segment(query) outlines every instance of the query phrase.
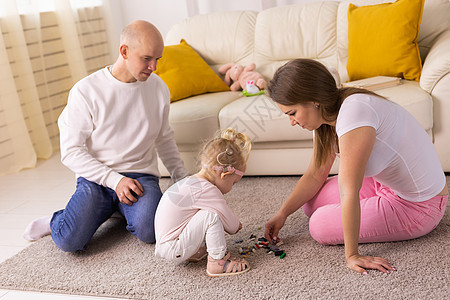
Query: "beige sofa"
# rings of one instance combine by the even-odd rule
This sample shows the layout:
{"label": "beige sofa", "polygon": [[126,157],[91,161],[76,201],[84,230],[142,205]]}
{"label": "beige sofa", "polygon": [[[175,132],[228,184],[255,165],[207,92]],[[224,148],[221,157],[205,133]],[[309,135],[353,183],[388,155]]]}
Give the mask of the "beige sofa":
{"label": "beige sofa", "polygon": [[[348,81],[346,66],[347,56],[347,12],[350,1],[337,2],[316,2],[271,8],[260,12],[246,11],[221,12],[195,16],[176,24],[166,36],[166,45],[178,44],[183,37],[216,72],[221,65],[231,62],[246,64],[254,62],[258,70],[269,81],[277,68],[294,58],[313,58],[338,71],[341,83]],[[253,147],[248,164],[246,175],[278,175],[301,174],[307,169],[312,153],[312,133],[297,126],[290,126],[288,119],[267,96],[244,97],[240,92],[218,92],[194,96],[171,104],[170,122],[174,129],[176,141],[187,169],[191,172],[195,171],[195,158],[200,143],[214,135],[217,130],[232,127],[248,134],[253,139]],[[433,140],[445,172],[450,172],[450,116],[444,115],[450,111],[450,0],[426,0],[419,35],[419,44],[423,65],[420,82],[404,81],[398,86],[376,91],[402,105],[414,115]],[[382,2],[380,1],[351,1],[358,6]],[[161,175],[169,175],[166,169],[160,164]],[[331,171],[337,172],[337,163]]]}

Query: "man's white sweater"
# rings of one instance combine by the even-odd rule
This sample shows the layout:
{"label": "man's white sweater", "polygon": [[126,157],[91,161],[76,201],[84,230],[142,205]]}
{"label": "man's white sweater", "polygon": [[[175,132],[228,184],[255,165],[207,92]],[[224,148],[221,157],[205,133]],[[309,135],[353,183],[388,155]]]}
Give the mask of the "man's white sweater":
{"label": "man's white sweater", "polygon": [[79,176],[115,190],[118,183],[124,176],[118,173],[136,172],[160,176],[157,165],[157,152],[175,182],[184,177],[186,173],[175,142],[173,138],[174,134],[168,120],[170,101],[169,91],[166,85],[156,74],[152,74],[146,82],[124,83],[113,77],[106,67],[84,78],[74,85],[69,94],[68,102],[58,121],[60,131],[61,157],[62,162]]}

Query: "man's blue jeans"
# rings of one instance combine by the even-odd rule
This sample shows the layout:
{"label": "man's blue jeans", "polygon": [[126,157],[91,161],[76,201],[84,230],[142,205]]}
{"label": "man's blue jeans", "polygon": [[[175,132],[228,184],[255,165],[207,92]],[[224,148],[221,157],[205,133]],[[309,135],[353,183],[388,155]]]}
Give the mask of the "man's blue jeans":
{"label": "man's blue jeans", "polygon": [[114,212],[119,211],[125,218],[127,222],[127,230],[136,236],[137,238],[146,243],[155,243],[154,222],[154,218],[156,210],[162,194],[159,184],[159,178],[152,175],[135,173],[126,173],[125,176],[138,180],[144,191],[143,196],[139,197],[137,202],[130,206],[120,202],[114,190],[97,184],[80,177],[77,180],[77,186],[75,191],[65,209],[55,212],[50,223],[51,229],[51,233],[54,243],[62,250],[68,252],[73,252],[84,249],[85,245],[89,242],[96,231]]}

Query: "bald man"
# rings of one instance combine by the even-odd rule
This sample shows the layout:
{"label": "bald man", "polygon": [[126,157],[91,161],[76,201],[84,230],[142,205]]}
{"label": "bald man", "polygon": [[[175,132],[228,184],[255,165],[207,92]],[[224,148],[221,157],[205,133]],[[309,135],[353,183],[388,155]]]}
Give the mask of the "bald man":
{"label": "bald man", "polygon": [[117,211],[126,219],[128,231],[145,243],[155,243],[154,224],[154,217],[157,206],[162,195],[159,185],[159,177],[157,153],[169,171],[173,180],[178,181],[187,175],[173,137],[174,133],[168,122],[170,99],[169,91],[166,85],[154,72],[162,55],[164,47],[162,36],[155,26],[145,21],[135,21],[125,27],[121,34],[119,55],[115,63],[90,75],[76,83],[70,92],[67,105],[58,120],[60,132],[61,158],[63,163],[77,175],[77,188],[65,209],[56,212],[51,216],[41,218],[34,221],[28,226],[24,234],[25,239],[32,241],[51,234],[56,245],[63,251],[72,252],[84,249],[98,228]]}

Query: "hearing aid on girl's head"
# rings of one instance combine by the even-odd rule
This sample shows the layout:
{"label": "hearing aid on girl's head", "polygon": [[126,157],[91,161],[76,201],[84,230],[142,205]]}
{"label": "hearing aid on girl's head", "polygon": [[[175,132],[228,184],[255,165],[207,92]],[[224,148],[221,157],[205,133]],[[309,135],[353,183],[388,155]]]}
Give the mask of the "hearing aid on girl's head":
{"label": "hearing aid on girl's head", "polygon": [[229,156],[233,155],[233,151],[227,147],[225,151],[222,152],[217,155],[217,161],[220,165],[224,166],[228,165],[226,163],[222,163],[220,160],[220,157],[225,154]]}
{"label": "hearing aid on girl's head", "polygon": [[217,155],[217,161],[221,166],[222,173],[221,175],[221,179],[222,179],[226,176],[224,175],[234,174],[232,173],[236,170],[231,165],[223,163],[220,161],[220,157],[225,154],[229,156],[233,155],[233,151],[227,147],[225,151],[222,152]]}

